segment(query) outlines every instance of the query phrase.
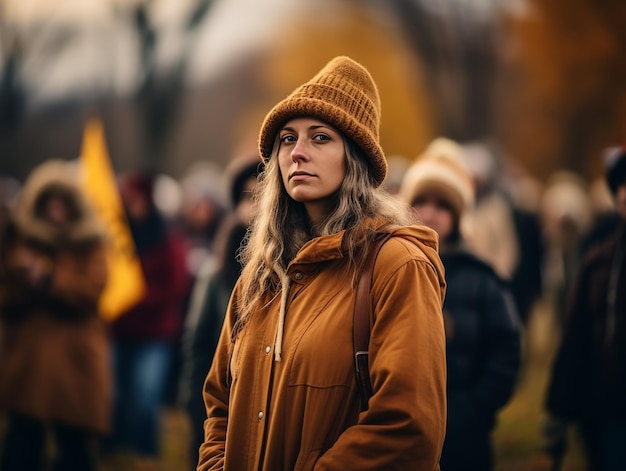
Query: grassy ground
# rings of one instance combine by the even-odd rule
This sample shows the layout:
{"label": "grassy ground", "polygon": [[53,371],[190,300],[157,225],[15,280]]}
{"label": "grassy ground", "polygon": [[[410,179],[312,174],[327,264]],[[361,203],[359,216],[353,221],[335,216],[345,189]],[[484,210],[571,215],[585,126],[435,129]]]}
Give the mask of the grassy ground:
{"label": "grassy ground", "polygon": [[[524,367],[513,398],[500,414],[497,427],[494,433],[495,463],[495,471],[553,471],[551,460],[540,449],[540,437],[539,432],[543,414],[542,408],[548,374],[557,341],[549,306],[540,303],[531,318],[526,334],[526,347]],[[159,461],[142,460],[128,455],[107,456],[102,462],[99,471],[186,471],[191,469],[191,459],[188,452],[189,424],[184,414],[180,411],[171,409],[164,411],[162,418],[162,455]],[[564,460],[561,471],[583,471],[585,467],[579,441],[572,431],[569,450]],[[0,419],[0,435],[2,430],[2,423]]]}
{"label": "grassy ground", "polygon": [[[540,427],[544,416],[543,407],[549,371],[558,341],[558,337],[551,311],[547,303],[539,303],[530,319],[525,338],[525,362],[514,396],[508,404],[500,413],[497,427],[494,433],[494,440],[496,471],[552,471],[553,462],[540,448]],[[571,430],[568,438],[569,446],[560,471],[583,471],[585,467],[581,446],[575,431]]]}

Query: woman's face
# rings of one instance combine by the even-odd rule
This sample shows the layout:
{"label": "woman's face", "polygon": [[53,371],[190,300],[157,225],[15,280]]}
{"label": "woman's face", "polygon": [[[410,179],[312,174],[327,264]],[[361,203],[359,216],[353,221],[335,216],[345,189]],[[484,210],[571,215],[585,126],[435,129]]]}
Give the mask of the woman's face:
{"label": "woman's face", "polygon": [[319,120],[312,118],[296,118],[286,123],[280,131],[279,140],[278,160],[283,183],[288,194],[296,201],[303,203],[313,225],[319,224],[328,214],[331,209],[333,198],[342,184],[346,173],[344,140],[341,133],[329,125]]}
{"label": "woman's face", "polygon": [[412,206],[417,213],[420,219],[423,223],[437,232],[440,240],[444,241],[451,235],[455,227],[455,218],[452,210],[449,204],[441,198],[433,195],[424,195],[419,197],[413,202]]}

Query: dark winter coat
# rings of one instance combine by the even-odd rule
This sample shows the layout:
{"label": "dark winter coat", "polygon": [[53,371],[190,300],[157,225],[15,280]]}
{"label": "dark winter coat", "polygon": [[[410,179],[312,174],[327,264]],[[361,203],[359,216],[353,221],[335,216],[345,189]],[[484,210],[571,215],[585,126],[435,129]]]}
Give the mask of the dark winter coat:
{"label": "dark winter coat", "polygon": [[[38,420],[64,423],[102,433],[110,429],[112,386],[109,341],[104,321],[98,315],[97,304],[108,275],[103,234],[80,192],[68,163],[52,161],[37,169],[28,179],[17,206],[3,247],[0,283],[0,313],[2,320],[2,338],[0,342],[0,409],[23,414]],[[80,216],[75,223],[62,226],[51,226],[39,217],[34,209],[38,195],[51,186],[64,189],[74,202]]]}
{"label": "dark winter coat", "polygon": [[[591,421],[611,421],[626,422],[626,266],[624,259],[626,248],[626,233],[623,222],[616,235],[590,250],[582,265],[568,300],[568,306],[562,341],[555,360],[547,398],[547,408],[550,413],[561,418]],[[609,295],[613,287],[614,299]]]}
{"label": "dark winter coat", "polygon": [[[521,338],[520,325],[512,298],[506,287],[490,267],[466,251],[454,250],[440,254],[446,271],[447,291],[443,309],[447,340],[447,361],[448,375],[447,388],[448,410],[447,433],[442,456],[442,469],[474,469],[466,466],[470,463],[482,463],[489,460],[489,456],[479,459],[478,454],[489,454],[489,435],[494,426],[496,413],[511,397],[520,363],[521,349]],[[463,464],[460,468],[444,465],[451,460]],[[487,469],[482,466],[476,469]]]}

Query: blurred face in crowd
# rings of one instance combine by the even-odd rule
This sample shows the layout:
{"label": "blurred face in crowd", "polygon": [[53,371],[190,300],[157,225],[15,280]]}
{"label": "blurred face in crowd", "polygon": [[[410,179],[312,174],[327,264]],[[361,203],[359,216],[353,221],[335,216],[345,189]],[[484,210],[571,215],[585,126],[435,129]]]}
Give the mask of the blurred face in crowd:
{"label": "blurred face in crowd", "polygon": [[53,196],[47,201],[46,210],[46,217],[48,221],[55,225],[61,225],[68,221],[69,217],[68,209],[64,201],[58,196]]}
{"label": "blurred face in crowd", "polygon": [[80,215],[80,211],[71,195],[64,190],[56,188],[51,188],[43,191],[36,199],[34,209],[36,215],[51,224],[59,227],[78,219]]}
{"label": "blurred face in crowd", "polygon": [[319,224],[328,214],[332,207],[333,198],[340,187],[346,174],[346,156],[343,137],[341,133],[329,125],[319,120],[312,118],[299,118],[288,121],[279,133],[279,142],[278,161],[284,186],[291,198],[304,204],[312,224]]}
{"label": "blurred face in crowd", "polygon": [[218,203],[209,198],[200,198],[190,203],[184,214],[185,220],[190,230],[200,233],[211,227],[217,220],[220,216],[221,210]]}
{"label": "blurred face in crowd", "polygon": [[412,204],[413,209],[415,210],[423,224],[435,230],[438,234],[441,241],[446,240],[454,231],[456,222],[454,214],[451,207],[444,199],[432,194],[425,194],[416,198]]}
{"label": "blurred face in crowd", "polygon": [[150,215],[151,209],[151,203],[148,197],[139,192],[129,191],[124,196],[125,201],[129,217],[134,220],[139,221],[143,221]]}

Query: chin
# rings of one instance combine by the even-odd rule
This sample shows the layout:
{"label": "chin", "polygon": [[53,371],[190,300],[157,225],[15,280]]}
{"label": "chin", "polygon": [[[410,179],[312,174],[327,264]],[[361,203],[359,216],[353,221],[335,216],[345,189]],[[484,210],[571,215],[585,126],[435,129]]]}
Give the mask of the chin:
{"label": "chin", "polygon": [[300,203],[304,203],[312,201],[319,199],[314,195],[312,195],[307,192],[299,191],[295,191],[290,194],[290,195],[292,199]]}

